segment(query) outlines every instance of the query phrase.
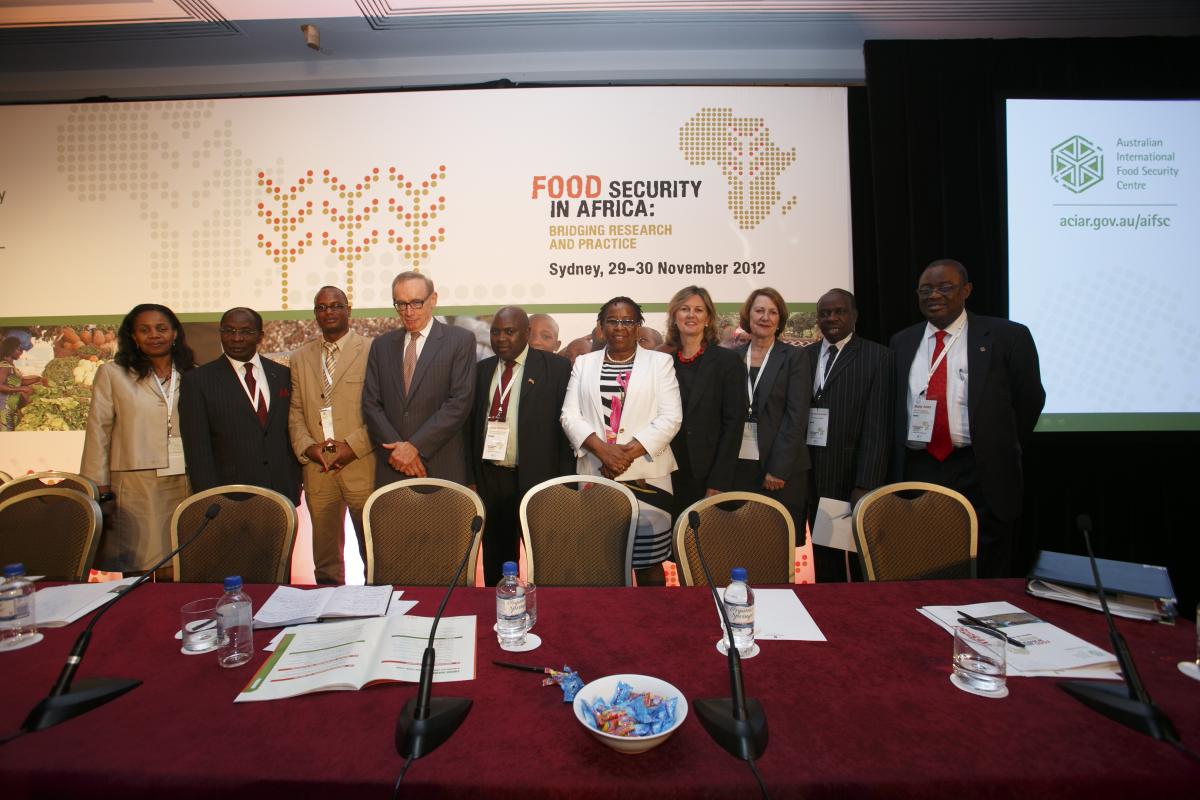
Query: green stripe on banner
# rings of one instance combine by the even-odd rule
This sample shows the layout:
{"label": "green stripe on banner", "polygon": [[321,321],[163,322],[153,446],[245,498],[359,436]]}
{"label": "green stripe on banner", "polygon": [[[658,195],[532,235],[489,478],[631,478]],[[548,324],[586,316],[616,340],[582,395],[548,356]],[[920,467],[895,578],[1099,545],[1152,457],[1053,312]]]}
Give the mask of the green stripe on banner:
{"label": "green stripe on banner", "polygon": [[1133,432],[1148,431],[1200,431],[1200,413],[1058,413],[1042,415],[1035,429],[1038,432],[1106,432],[1129,431]]}

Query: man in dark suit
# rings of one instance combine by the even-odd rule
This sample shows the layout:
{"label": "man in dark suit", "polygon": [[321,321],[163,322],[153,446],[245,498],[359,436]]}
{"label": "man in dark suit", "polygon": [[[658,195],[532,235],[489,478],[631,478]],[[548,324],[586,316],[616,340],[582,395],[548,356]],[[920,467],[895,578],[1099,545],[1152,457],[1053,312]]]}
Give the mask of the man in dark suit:
{"label": "man in dark suit", "polygon": [[258,355],[257,348],[263,334],[262,317],[249,308],[232,308],[222,316],[219,330],[224,355],[183,375],[179,407],[180,426],[189,478],[193,493],[226,484],[247,484],[275,490],[298,504],[300,493],[300,466],[291,450],[288,427],[291,381],[289,368]]}
{"label": "man in dark suit", "polygon": [[[857,311],[854,295],[843,289],[831,289],[817,302],[817,323],[823,337],[810,356],[813,392],[808,430],[808,443],[811,461],[809,501],[809,521],[814,522],[818,499],[824,497],[854,503],[869,490],[886,483],[892,440],[894,354],[888,349],[856,334]],[[858,573],[857,559],[846,559],[846,552],[814,544],[814,566],[818,582],[845,580],[847,562],[853,575]]]}
{"label": "man in dark suit", "polygon": [[372,444],[382,449],[376,460],[375,488],[411,477],[435,477],[468,485],[472,479],[466,460],[465,429],[468,423],[474,389],[475,339],[469,331],[433,320],[437,297],[432,280],[418,272],[403,272],[392,281],[392,296],[404,328],[374,339],[369,353],[362,395],[362,412]]}
{"label": "man in dark suit", "polygon": [[529,346],[529,318],[521,308],[504,307],[495,314],[490,330],[491,346],[496,355],[477,363],[469,458],[473,464],[477,488],[485,505],[487,522],[483,533],[484,575],[489,586],[499,582],[504,561],[517,561],[520,533],[519,504],[528,489],[550,478],[575,473],[574,456],[558,420],[572,369],[567,359]]}
{"label": "man in dark suit", "polygon": [[955,260],[943,259],[932,262],[921,275],[917,291],[920,308],[927,321],[898,332],[890,342],[896,356],[895,450],[893,456],[893,479],[928,481],[962,492],[975,507],[979,522],[979,577],[1005,577],[1011,573],[1013,533],[1022,507],[1023,483],[1021,455],[1045,402],[1036,348],[1028,328],[1015,322],[967,313],[964,305],[972,290],[965,267]]}

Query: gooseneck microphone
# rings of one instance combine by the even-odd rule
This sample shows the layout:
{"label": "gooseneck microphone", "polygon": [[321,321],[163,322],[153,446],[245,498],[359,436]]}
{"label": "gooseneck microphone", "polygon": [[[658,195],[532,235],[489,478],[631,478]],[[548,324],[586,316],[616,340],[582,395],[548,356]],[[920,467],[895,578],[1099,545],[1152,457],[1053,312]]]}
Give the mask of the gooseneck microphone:
{"label": "gooseneck microphone", "polygon": [[1092,522],[1089,515],[1082,514],[1077,517],[1077,528],[1084,538],[1100,603],[1107,623],[1111,643],[1124,679],[1124,686],[1090,681],[1063,681],[1058,684],[1063,690],[1101,714],[1136,731],[1173,744],[1179,744],[1179,737],[1169,718],[1151,700],[1142,683],[1125,640],[1117,629],[1109,609],[1097,564],[1090,541]]}
{"label": "gooseneck microphone", "polygon": [[98,609],[77,639],[56,682],[48,695],[33,708],[22,724],[21,731],[26,733],[47,728],[87,712],[116,698],[140,685],[141,680],[116,678],[90,678],[82,680],[74,687],[73,680],[90,642],[93,629],[101,617],[120,600],[130,594],[153,576],[155,572],[199,537],[221,509],[217,503],[212,503],[205,512],[204,519],[192,536],[166,555],[125,590]]}
{"label": "gooseneck microphone", "polygon": [[[727,653],[731,690],[731,698],[697,700],[692,704],[703,727],[720,746],[735,757],[748,762],[754,770],[753,761],[762,755],[767,746],[768,734],[765,712],[757,700],[745,698],[740,655],[734,643],[734,637],[727,613],[705,561],[701,545],[699,512],[692,510],[688,516],[688,523],[694,539],[701,566],[717,606],[727,638]],[[755,769],[755,777],[761,781]]]}
{"label": "gooseneck microphone", "polygon": [[411,761],[428,754],[445,742],[460,725],[471,708],[472,700],[467,698],[430,698],[436,653],[434,646],[437,627],[451,594],[461,577],[476,538],[483,526],[483,518],[477,514],[470,522],[471,535],[465,552],[433,619],[428,643],[423,654],[417,694],[405,704],[397,721],[395,742],[398,753]]}

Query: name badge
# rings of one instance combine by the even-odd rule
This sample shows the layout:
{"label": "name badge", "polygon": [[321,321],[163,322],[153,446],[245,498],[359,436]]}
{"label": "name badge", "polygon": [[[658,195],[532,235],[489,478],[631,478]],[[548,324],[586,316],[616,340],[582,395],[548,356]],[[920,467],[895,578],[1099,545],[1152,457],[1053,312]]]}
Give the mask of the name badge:
{"label": "name badge", "polygon": [[929,443],[932,437],[937,400],[915,399],[910,417],[907,438],[910,441]]}
{"label": "name badge", "polygon": [[181,475],[185,473],[185,462],[182,438],[176,437],[170,437],[168,440],[168,466],[164,468],[160,468],[155,471],[158,476],[168,476]]}
{"label": "name badge", "polygon": [[760,457],[759,453],[757,435],[757,422],[746,422],[744,424],[742,440],[738,455],[739,459],[758,461]]}
{"label": "name badge", "polygon": [[320,409],[320,418],[322,430],[322,434],[325,440],[331,440],[335,438],[334,434],[333,413],[331,407],[324,407]]}
{"label": "name badge", "polygon": [[810,408],[806,444],[824,447],[827,442],[830,409],[825,408]]}
{"label": "name badge", "polygon": [[500,461],[505,458],[509,436],[509,424],[505,421],[488,420],[485,434],[482,458],[485,460]]}

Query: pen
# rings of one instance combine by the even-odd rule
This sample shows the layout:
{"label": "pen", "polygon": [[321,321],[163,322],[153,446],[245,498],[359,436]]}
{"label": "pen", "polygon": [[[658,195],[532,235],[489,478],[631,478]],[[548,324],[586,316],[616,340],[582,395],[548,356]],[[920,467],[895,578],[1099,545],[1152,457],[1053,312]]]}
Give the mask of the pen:
{"label": "pen", "polygon": [[967,614],[960,610],[956,612],[960,617],[959,622],[980,626],[992,631],[1004,638],[1006,642],[1016,647],[1024,649],[1025,645],[1021,642],[1009,636],[1003,632],[977,618]]}
{"label": "pen", "polygon": [[509,662],[494,660],[492,663],[499,666],[519,670],[533,672],[543,674],[547,672],[547,668],[518,664]]}

